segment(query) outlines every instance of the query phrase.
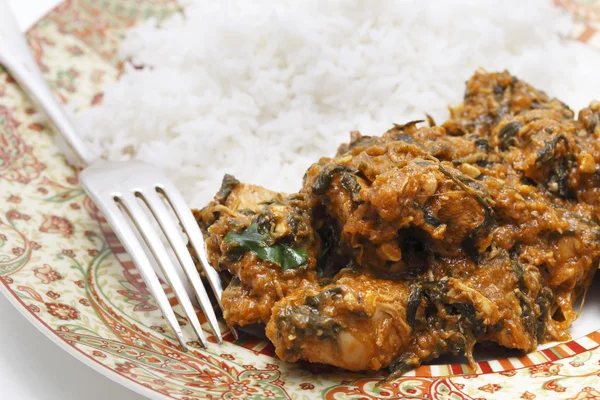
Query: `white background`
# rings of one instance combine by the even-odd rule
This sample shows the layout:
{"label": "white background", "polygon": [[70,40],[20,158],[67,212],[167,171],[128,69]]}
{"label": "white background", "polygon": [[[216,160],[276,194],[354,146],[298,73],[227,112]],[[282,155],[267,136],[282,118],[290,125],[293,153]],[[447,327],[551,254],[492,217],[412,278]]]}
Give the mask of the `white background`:
{"label": "white background", "polygon": [[[0,294],[0,399],[5,400],[130,400],[139,400],[144,398],[101,375],[70,355],[53,343],[25,319],[9,302],[4,296]],[[8,0],[23,31],[31,25],[60,1],[54,0]]]}

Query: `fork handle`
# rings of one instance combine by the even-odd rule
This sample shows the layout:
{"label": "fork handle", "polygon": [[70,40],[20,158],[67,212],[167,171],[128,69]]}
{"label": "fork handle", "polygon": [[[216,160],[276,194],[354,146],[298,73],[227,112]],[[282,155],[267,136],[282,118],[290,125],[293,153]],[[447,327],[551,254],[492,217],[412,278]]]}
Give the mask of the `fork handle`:
{"label": "fork handle", "polygon": [[91,164],[97,157],[77,134],[75,129],[67,116],[63,107],[56,99],[44,79],[28,47],[25,37],[21,32],[6,0],[0,0],[0,64],[4,66],[14,79],[47,116],[57,129],[73,154],[66,153],[69,161],[78,166],[83,167]]}

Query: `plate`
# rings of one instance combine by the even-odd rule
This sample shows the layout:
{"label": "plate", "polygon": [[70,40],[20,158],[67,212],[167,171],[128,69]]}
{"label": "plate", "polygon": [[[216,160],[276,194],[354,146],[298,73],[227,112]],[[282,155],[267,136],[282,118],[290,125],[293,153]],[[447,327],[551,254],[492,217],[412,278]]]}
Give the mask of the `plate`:
{"label": "plate", "polygon": [[[178,350],[176,343],[130,259],[94,205],[85,195],[78,183],[77,171],[69,166],[54,144],[52,132],[37,115],[28,100],[6,73],[0,69],[0,252],[0,290],[28,320],[63,349],[99,372],[141,394],[154,399],[312,399],[445,398],[449,399],[504,398],[600,398],[600,326],[595,317],[600,309],[600,296],[591,297],[573,331],[584,336],[572,341],[553,345],[530,354],[501,358],[497,355],[478,363],[474,370],[459,362],[443,365],[424,365],[389,385],[375,386],[381,376],[352,373],[320,367],[282,362],[275,357],[271,345],[249,336],[242,336],[237,342],[227,335],[223,346],[212,345],[205,351],[193,340],[187,353]],[[179,9],[173,0],[71,0],[63,3],[34,26],[28,33],[29,43],[47,79],[61,100],[91,106],[102,101],[102,87],[118,78],[119,66],[116,50],[125,29],[140,20],[150,17],[163,18]],[[595,46],[599,46],[600,0],[555,0],[556,4],[575,14],[580,22],[571,37]],[[187,337],[192,337],[191,330],[184,318],[178,317]],[[593,293],[600,293],[600,285],[595,281]],[[177,301],[167,289],[174,306]],[[209,333],[208,341],[217,342]]]}

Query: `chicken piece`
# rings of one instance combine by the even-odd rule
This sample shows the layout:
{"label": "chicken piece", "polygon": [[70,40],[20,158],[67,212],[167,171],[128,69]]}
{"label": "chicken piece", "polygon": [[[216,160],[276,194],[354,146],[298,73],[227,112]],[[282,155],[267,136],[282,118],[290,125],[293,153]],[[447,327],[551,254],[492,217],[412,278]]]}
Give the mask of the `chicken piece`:
{"label": "chicken piece", "polygon": [[597,204],[599,200],[596,195],[600,189],[600,174],[597,170],[597,166],[600,161],[600,147],[598,143],[600,132],[595,121],[600,113],[600,103],[596,102],[580,112],[580,120],[564,119],[563,115],[554,110],[531,110],[514,117],[506,117],[492,131],[492,136],[497,143],[506,138],[503,156],[515,169],[536,183],[541,185],[558,197],[565,199],[574,199],[591,204]]}
{"label": "chicken piece", "polygon": [[410,339],[411,329],[406,320],[406,306],[408,301],[409,291],[407,284],[378,279],[348,270],[342,270],[334,283],[320,287],[317,283],[298,289],[275,305],[271,319],[267,325],[266,334],[275,346],[277,355],[283,360],[292,361],[303,359],[313,362],[325,363],[354,371],[369,370],[378,370],[390,364]]}
{"label": "chicken piece", "polygon": [[[337,251],[348,255],[361,266],[375,268],[392,276],[404,273],[407,265],[402,256],[403,251],[410,257],[413,253],[410,243],[404,243],[403,237],[407,236],[409,242],[415,234],[426,242],[424,246],[435,247],[441,252],[456,254],[463,253],[462,243],[474,234],[481,234],[488,222],[490,210],[484,199],[488,197],[484,188],[472,178],[473,172],[468,170],[466,174],[447,162],[442,162],[426,151],[429,144],[440,151],[451,147],[433,145],[443,128],[428,128],[416,129],[412,123],[404,127],[398,126],[378,138],[367,138],[355,135],[350,144],[341,147],[335,159],[324,159],[310,168],[305,176],[303,192],[312,195],[311,202],[325,209],[324,214],[330,217],[337,229],[340,239],[336,244]],[[461,141],[465,149],[458,154],[465,156],[476,148],[475,142],[454,138],[456,142]],[[479,174],[479,169],[472,167]]]}
{"label": "chicken piece", "polygon": [[265,323],[270,319],[272,305],[295,288],[307,282],[316,281],[315,269],[321,241],[310,225],[310,211],[302,195],[283,195],[252,185],[242,184],[230,176],[226,176],[214,202],[203,209],[193,211],[205,235],[209,260],[214,267],[223,272],[230,282],[222,294],[221,302],[228,325],[246,325],[256,323]]}
{"label": "chicken piece", "polygon": [[600,201],[600,172],[598,168],[600,161],[600,101],[594,101],[580,112],[577,120],[573,119],[574,113],[564,104],[505,72],[501,73],[486,73],[480,70],[468,82],[463,104],[451,109],[452,118],[443,125],[449,135],[476,136],[481,142],[486,141],[491,149],[497,152],[492,161],[508,163],[517,173],[542,186],[560,198],[573,199],[595,205]]}
{"label": "chicken piece", "polygon": [[555,110],[569,120],[574,115],[566,105],[556,99],[550,98],[543,92],[534,88],[526,83],[511,75],[506,71],[499,73],[488,73],[480,69],[467,82],[463,103],[455,107],[450,108],[451,118],[442,125],[450,136],[465,136],[471,134],[487,139],[492,128],[506,115],[517,115],[524,111],[539,109],[546,109]]}

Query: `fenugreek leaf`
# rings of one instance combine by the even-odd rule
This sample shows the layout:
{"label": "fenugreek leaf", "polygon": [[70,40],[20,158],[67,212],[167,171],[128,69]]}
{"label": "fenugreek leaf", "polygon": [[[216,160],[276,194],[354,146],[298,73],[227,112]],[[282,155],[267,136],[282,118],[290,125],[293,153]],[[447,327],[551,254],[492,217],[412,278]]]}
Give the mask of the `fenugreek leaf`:
{"label": "fenugreek leaf", "polygon": [[306,250],[301,248],[295,249],[284,244],[268,245],[268,234],[259,232],[258,228],[258,224],[254,223],[242,232],[236,232],[232,231],[226,234],[224,242],[228,244],[236,243],[242,250],[254,252],[260,259],[271,262],[280,266],[284,270],[296,268],[304,264],[308,259],[308,254]]}

